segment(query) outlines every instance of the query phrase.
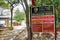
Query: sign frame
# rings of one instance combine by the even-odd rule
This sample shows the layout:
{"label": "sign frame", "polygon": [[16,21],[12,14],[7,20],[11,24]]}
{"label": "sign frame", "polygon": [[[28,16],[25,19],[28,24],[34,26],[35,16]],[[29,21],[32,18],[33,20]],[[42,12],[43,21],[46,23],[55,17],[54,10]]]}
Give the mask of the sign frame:
{"label": "sign frame", "polygon": [[[32,29],[32,20],[31,22],[32,18],[32,7],[30,7],[31,11],[30,9],[30,24],[32,33],[43,33],[45,32],[33,32]],[[56,21],[55,23],[56,19],[54,18],[54,31],[53,33],[56,33]],[[55,15],[54,5],[45,5],[48,6],[52,6],[53,7],[53,11],[52,12],[54,15],[54,16],[55,18]],[[36,7],[40,7],[38,6],[37,6]],[[47,32],[46,33],[50,33],[48,32]],[[32,6],[34,7],[36,6]]]}

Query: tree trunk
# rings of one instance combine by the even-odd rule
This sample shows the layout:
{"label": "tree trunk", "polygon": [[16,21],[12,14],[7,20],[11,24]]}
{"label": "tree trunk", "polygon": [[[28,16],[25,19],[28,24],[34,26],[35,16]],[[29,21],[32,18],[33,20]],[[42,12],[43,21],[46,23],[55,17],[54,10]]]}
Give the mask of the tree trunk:
{"label": "tree trunk", "polygon": [[26,40],[32,40],[31,37],[31,33],[29,23],[29,10],[27,2],[27,0],[24,0],[25,5],[26,9],[25,14],[26,12],[26,22],[28,34],[28,39]]}
{"label": "tree trunk", "polygon": [[13,28],[12,23],[13,11],[13,5],[11,5],[11,28]]}

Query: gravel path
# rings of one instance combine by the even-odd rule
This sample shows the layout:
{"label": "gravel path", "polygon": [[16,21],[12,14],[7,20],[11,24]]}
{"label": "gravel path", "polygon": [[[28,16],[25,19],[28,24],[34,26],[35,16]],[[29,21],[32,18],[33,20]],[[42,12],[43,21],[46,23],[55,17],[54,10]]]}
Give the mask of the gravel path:
{"label": "gravel path", "polygon": [[[4,32],[1,36],[0,34],[0,40],[26,40],[27,38],[27,32],[26,28],[22,30],[4,30]],[[46,35],[42,35],[40,32],[40,34],[36,33],[33,33],[33,39],[32,40],[55,40],[54,37],[49,37],[51,38],[47,39],[47,36]],[[58,32],[58,35],[57,38],[58,36],[57,40],[60,40],[60,32]]]}

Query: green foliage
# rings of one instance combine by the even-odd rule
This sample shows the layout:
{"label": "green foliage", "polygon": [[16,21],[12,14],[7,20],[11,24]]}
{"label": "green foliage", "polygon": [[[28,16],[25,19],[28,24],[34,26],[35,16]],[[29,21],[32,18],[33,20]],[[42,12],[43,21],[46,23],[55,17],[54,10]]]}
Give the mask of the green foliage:
{"label": "green foliage", "polygon": [[19,9],[17,9],[15,13],[15,14],[14,18],[19,22],[20,22],[25,19],[25,14],[19,11]]}
{"label": "green foliage", "polygon": [[18,3],[21,1],[19,0],[8,0],[9,2],[13,4]]}
{"label": "green foliage", "polygon": [[42,5],[50,5],[50,1],[48,0],[41,0]]}
{"label": "green foliage", "polygon": [[5,8],[9,8],[9,4],[6,2],[2,0],[0,0],[0,6]]}
{"label": "green foliage", "polygon": [[[0,6],[6,8],[10,8],[10,5],[8,4],[13,3],[11,4],[19,3],[19,0],[14,1],[14,0],[7,0],[3,1],[5,0],[0,0]],[[9,1],[10,3],[7,2]]]}
{"label": "green foliage", "polygon": [[38,6],[45,5],[50,5],[51,4],[49,0],[35,0],[35,4]]}
{"label": "green foliage", "polygon": [[41,2],[37,0],[35,0],[35,4],[38,6],[42,5],[41,4]]}

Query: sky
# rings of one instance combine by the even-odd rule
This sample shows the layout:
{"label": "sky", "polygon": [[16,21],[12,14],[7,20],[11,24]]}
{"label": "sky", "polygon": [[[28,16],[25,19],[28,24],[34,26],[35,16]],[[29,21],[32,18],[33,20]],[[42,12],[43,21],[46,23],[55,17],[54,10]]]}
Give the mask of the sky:
{"label": "sky", "polygon": [[23,8],[21,4],[20,4],[14,8],[14,12],[18,9],[22,12],[24,12]]}

